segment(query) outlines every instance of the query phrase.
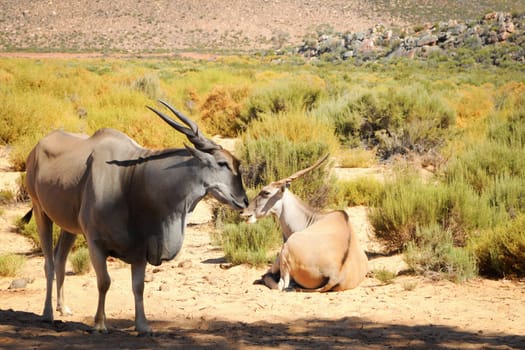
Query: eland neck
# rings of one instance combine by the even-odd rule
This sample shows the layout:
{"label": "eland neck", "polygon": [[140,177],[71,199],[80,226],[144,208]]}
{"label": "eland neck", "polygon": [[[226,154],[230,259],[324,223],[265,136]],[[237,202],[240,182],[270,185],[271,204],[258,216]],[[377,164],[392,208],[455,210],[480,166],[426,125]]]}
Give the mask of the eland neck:
{"label": "eland neck", "polygon": [[139,158],[138,163],[135,167],[134,184],[135,193],[140,193],[141,198],[139,202],[141,209],[145,207],[152,210],[156,216],[167,217],[175,213],[183,217],[194,209],[195,205],[205,196],[206,190],[202,176],[203,172],[201,162],[190,156],[186,150],[180,149],[171,149],[145,154]]}
{"label": "eland neck", "polygon": [[304,202],[288,190],[285,190],[282,199],[282,206],[279,215],[277,215],[282,231],[284,241],[286,241],[291,234],[298,231],[302,231],[323,216],[317,209],[311,207]]}

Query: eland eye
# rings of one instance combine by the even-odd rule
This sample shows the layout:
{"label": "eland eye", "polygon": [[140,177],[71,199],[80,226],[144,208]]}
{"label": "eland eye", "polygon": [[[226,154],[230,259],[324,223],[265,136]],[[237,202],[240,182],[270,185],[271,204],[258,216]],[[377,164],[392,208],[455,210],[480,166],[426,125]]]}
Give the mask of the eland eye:
{"label": "eland eye", "polygon": [[271,193],[268,191],[264,190],[260,192],[260,195],[264,197],[266,197],[270,196]]}
{"label": "eland eye", "polygon": [[224,161],[220,161],[218,162],[219,166],[228,168],[229,170],[229,166],[227,162]]}

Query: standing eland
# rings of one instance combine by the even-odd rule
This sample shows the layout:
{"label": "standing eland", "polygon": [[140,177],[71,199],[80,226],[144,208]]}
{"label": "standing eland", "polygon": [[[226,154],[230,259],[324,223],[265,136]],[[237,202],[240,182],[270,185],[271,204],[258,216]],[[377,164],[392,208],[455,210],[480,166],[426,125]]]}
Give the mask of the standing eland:
{"label": "standing eland", "polygon": [[[145,317],[143,300],[144,280],[146,264],[158,265],[175,257],[181,249],[188,215],[207,193],[238,211],[249,205],[239,170],[239,162],[232,154],[201,134],[196,124],[165,102],[159,101],[189,127],[181,125],[155,109],[148,107],[172,127],[185,135],[195,148],[151,150],[142,147],[122,132],[107,128],[98,130],[92,137],[82,136],[61,131],[54,131],[39,142],[28,156],[26,182],[33,206],[24,219],[28,222],[33,211],[45,259],[46,293],[43,315],[45,319],[53,321],[52,300],[53,278],[56,270],[57,298],[57,310],[62,314],[70,314],[70,309],[64,305],[63,287],[66,258],[78,234],[85,235],[91,260],[97,277],[98,305],[94,320],[94,329],[106,333],[105,298],[111,282],[106,263],[107,256],[113,256],[131,264],[132,286],[135,302],[135,328],[140,333],[152,332]],[[55,222],[61,229],[59,239],[53,253],[52,226]]]}
{"label": "standing eland", "polygon": [[[288,190],[291,182],[318,167],[329,156],[327,154],[310,167],[299,171],[287,178],[273,182],[263,188],[241,215],[247,218],[248,222],[254,222],[260,218],[272,215],[276,217],[280,224],[284,242],[281,252],[269,270],[262,278],[265,285],[272,289],[284,290],[289,288],[292,279],[302,287],[301,291],[316,291],[320,292],[345,290],[357,287],[365,277],[368,270],[368,262],[365,252],[361,249],[354,230],[345,211],[339,210],[323,213],[309,206]],[[280,276],[279,284],[274,280],[274,276]]]}

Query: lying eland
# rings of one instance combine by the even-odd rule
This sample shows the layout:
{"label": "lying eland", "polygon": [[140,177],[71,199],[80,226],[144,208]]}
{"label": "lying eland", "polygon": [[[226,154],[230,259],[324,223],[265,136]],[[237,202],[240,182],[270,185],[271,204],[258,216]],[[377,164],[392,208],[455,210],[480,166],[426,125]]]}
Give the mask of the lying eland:
{"label": "lying eland", "polygon": [[[195,148],[187,147],[180,149],[151,150],[143,148],[123,133],[109,128],[99,130],[91,137],[77,135],[61,131],[54,131],[40,141],[28,156],[27,163],[26,185],[32,200],[34,214],[45,259],[45,271],[47,286],[43,315],[46,320],[53,320],[52,299],[53,278],[56,270],[57,298],[57,311],[63,314],[71,311],[64,305],[63,286],[66,258],[78,234],[83,234],[87,241],[90,257],[97,276],[98,295],[98,305],[94,321],[96,330],[106,332],[105,299],[110,283],[106,262],[108,256],[116,257],[130,264],[132,273],[132,286],[135,302],[135,329],[141,333],[152,332],[145,317],[143,301],[144,279],[146,264],[159,265],[164,261],[173,259],[181,249],[188,215],[208,192],[218,200],[238,210],[245,208],[248,204],[239,169],[239,161],[229,152],[202,135],[197,125],[165,102],[159,101],[189,127],[181,125],[155,109],[148,107],[176,130],[184,134]],[[53,253],[52,232],[53,222],[62,228],[59,239]],[[31,216],[31,211],[24,217],[28,221]]]}
{"label": "lying eland", "polygon": [[[248,218],[248,222],[254,222],[259,218],[271,215],[275,216],[280,224],[283,236],[284,243],[280,254],[270,269],[263,277],[263,281],[269,288],[283,290],[289,288],[292,279],[301,286],[303,291],[316,291],[320,292],[345,290],[357,287],[365,277],[368,270],[368,261],[365,253],[360,247],[358,240],[346,213],[342,210],[323,213],[309,206],[288,190],[291,182],[318,167],[328,157],[328,153],[313,165],[294,174],[287,178],[273,182],[263,188],[241,215]],[[280,276],[278,285],[272,276]]]}

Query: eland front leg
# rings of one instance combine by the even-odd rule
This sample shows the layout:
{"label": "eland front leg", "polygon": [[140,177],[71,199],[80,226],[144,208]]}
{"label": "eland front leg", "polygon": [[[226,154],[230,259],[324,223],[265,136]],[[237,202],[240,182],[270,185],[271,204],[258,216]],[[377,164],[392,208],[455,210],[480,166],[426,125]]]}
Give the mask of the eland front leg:
{"label": "eland front leg", "polygon": [[265,286],[266,285],[268,288],[273,289],[278,289],[278,284],[276,281],[277,278],[277,282],[280,278],[280,258],[278,254],[274,262],[268,271],[262,276],[262,280]]}
{"label": "eland front leg", "polygon": [[147,322],[144,309],[143,297],[144,285],[144,281],[146,265],[146,261],[138,263],[133,263],[131,267],[132,277],[132,287],[134,296],[135,306],[135,326],[136,330],[140,333],[150,333],[152,331]]}
{"label": "eland front leg", "polygon": [[98,297],[98,305],[94,320],[94,330],[104,333],[107,333],[105,309],[105,304],[106,294],[111,284],[111,280],[107,270],[106,255],[101,252],[94,242],[88,242],[89,251],[92,264],[94,268],[97,277]]}
{"label": "eland front leg", "polygon": [[290,290],[291,277],[291,273],[289,257],[289,253],[287,244],[285,243],[278,258],[279,262],[280,280],[279,280],[277,289],[281,291]]}

